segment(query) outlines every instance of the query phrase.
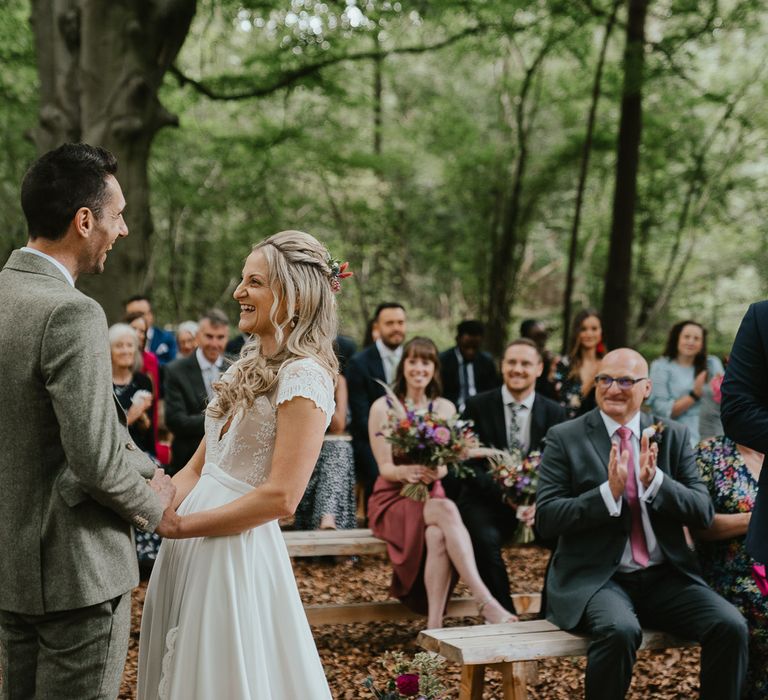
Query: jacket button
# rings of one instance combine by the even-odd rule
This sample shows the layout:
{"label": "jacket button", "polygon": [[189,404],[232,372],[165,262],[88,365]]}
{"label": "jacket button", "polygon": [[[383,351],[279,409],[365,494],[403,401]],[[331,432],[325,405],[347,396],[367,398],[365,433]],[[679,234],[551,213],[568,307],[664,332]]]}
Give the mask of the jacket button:
{"label": "jacket button", "polygon": [[137,447],[134,443],[130,442],[128,443],[126,443],[125,447],[129,450],[135,450],[138,448]]}

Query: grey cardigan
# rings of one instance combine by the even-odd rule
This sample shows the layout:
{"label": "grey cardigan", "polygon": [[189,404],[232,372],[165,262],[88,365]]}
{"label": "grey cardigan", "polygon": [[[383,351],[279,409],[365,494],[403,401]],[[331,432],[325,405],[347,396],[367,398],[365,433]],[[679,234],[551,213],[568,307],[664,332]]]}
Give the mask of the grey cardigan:
{"label": "grey cardigan", "polygon": [[0,610],[35,615],[97,604],[125,593],[139,582],[131,525],[150,531],[160,522],[162,507],[144,479],[153,473],[153,465],[129,438],[124,415],[112,394],[110,353],[105,315],[99,304],[72,287],[54,264],[30,253],[15,250],[0,273],[0,373],[3,388],[0,407]]}

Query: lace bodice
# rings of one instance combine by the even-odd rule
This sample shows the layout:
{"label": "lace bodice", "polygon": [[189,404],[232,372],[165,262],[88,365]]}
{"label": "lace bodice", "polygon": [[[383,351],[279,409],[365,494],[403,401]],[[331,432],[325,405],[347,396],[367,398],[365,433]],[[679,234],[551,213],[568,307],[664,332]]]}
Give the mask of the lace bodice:
{"label": "lace bodice", "polygon": [[[221,433],[230,416],[215,418],[205,414],[206,461],[213,462],[233,477],[256,487],[266,480],[270,472],[276,432],[276,414],[278,405],[298,396],[310,399],[326,414],[326,429],[335,409],[333,383],[330,374],[312,359],[304,358],[285,364],[279,371],[276,387],[271,394],[259,396],[248,410],[237,410],[227,432],[222,437]],[[224,376],[225,381],[231,369]]]}

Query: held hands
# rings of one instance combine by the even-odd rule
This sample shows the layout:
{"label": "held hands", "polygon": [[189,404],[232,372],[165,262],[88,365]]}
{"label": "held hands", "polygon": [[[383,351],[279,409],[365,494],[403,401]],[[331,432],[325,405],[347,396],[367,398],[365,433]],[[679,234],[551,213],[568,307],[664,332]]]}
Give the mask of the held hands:
{"label": "held hands", "polygon": [[441,464],[436,470],[425,465],[413,464],[403,464],[398,467],[400,470],[400,481],[413,484],[419,483],[430,484],[439,479],[443,478],[447,473],[447,467]]}
{"label": "held hands", "polygon": [[[619,500],[625,491],[627,479],[627,471],[630,455],[630,451],[625,451],[620,454],[618,445],[613,443],[610,451],[608,470],[608,480],[610,489],[614,499]],[[645,489],[649,487],[655,475],[658,452],[658,447],[656,443],[651,444],[648,436],[644,434],[641,438],[640,450],[639,479]]]}
{"label": "held hands", "polygon": [[171,477],[164,472],[162,468],[156,468],[153,477],[148,483],[150,487],[156,494],[163,508],[166,509],[170,507],[173,502],[176,492],[176,487],[172,482]]}

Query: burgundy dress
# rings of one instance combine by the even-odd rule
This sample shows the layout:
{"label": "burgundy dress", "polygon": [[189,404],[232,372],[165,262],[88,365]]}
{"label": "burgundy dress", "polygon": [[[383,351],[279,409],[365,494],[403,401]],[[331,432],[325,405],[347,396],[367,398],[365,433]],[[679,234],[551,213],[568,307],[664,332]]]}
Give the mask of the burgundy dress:
{"label": "burgundy dress", "polygon": [[[424,584],[424,570],[426,558],[425,525],[423,514],[425,504],[400,495],[403,483],[388,481],[379,475],[368,503],[368,520],[374,535],[387,542],[388,554],[393,567],[393,573],[390,593],[414,611],[426,615],[428,610],[426,591]],[[439,480],[432,483],[430,498],[447,498]],[[458,579],[454,571],[451,590]],[[395,459],[395,464],[403,462]]]}

